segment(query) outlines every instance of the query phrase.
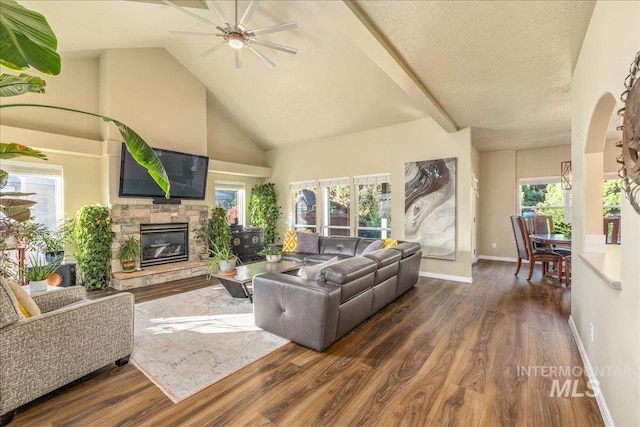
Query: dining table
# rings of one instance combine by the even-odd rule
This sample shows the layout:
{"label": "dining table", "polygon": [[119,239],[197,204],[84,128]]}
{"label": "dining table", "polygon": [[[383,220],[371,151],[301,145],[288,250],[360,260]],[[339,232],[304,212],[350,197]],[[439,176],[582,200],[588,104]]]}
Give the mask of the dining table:
{"label": "dining table", "polygon": [[558,247],[570,249],[571,247],[571,237],[563,234],[531,234],[530,237],[532,242],[541,244],[557,246]]}

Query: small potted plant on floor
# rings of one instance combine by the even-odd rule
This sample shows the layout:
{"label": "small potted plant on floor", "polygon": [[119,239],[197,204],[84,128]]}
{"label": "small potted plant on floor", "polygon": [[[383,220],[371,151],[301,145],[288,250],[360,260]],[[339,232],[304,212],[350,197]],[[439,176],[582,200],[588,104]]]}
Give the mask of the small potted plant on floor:
{"label": "small potted plant on floor", "polygon": [[224,245],[218,245],[212,242],[211,246],[214,248],[209,250],[211,255],[209,267],[209,275],[216,272],[220,274],[232,274],[235,270],[236,265],[239,261],[236,255],[232,252],[230,244]]}
{"label": "small potted plant on floor", "polygon": [[44,291],[47,289],[47,277],[52,273],[56,271],[60,264],[59,260],[51,262],[42,261],[38,256],[30,255],[28,264],[30,265],[25,270],[25,276],[29,284],[31,292]]}
{"label": "small potted plant on floor", "polygon": [[282,252],[282,248],[274,244],[270,244],[265,246],[262,250],[258,252],[258,255],[265,256],[267,262],[278,262],[281,260]]}
{"label": "small potted plant on floor", "polygon": [[140,241],[134,236],[129,236],[121,241],[119,250],[118,251],[118,257],[122,266],[123,272],[130,272],[135,271],[137,266],[137,262],[140,256],[141,249],[140,248]]}

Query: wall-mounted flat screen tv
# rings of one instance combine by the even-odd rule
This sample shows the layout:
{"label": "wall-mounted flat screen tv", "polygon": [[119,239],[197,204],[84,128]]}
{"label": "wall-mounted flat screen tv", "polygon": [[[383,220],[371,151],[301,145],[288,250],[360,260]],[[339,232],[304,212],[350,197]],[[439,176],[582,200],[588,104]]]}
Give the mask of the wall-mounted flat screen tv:
{"label": "wall-mounted flat screen tv", "polygon": [[[171,184],[170,193],[170,199],[184,199],[205,200],[205,195],[209,157],[177,152],[163,149],[152,148],[164,166]],[[123,142],[122,146],[120,172],[119,197],[126,197],[153,198],[160,199],[165,197],[164,193],[144,168],[135,161]]]}

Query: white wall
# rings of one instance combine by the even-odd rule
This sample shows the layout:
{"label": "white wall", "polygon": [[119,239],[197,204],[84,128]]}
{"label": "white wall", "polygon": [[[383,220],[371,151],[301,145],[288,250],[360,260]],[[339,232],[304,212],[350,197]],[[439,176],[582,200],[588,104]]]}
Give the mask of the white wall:
{"label": "white wall", "polygon": [[452,134],[444,133],[431,118],[297,145],[290,145],[267,153],[269,163],[273,170],[271,181],[275,183],[285,214],[279,226],[280,231],[290,228],[290,200],[289,183],[298,181],[382,173],[391,173],[392,211],[392,235],[400,239],[404,237],[404,162],[457,157],[456,198],[456,261],[422,259],[421,271],[471,281],[471,232],[470,185],[472,168],[470,130],[466,129]]}
{"label": "white wall", "polygon": [[[623,231],[621,269],[622,291],[613,290],[578,257],[573,256],[572,303],[572,315],[591,364],[598,367],[629,368],[635,370],[635,376],[619,376],[603,375],[599,377],[603,396],[616,425],[625,426],[640,425],[640,381],[638,374],[640,367],[640,276],[637,271],[640,253],[640,215],[633,211],[627,200],[623,198],[622,213],[622,227]],[[612,97],[617,100],[624,89],[623,83],[628,74],[630,65],[640,48],[640,1],[599,1],[596,5],[592,18],[573,77],[572,88],[572,154],[573,176],[573,213],[572,218],[574,251],[580,251],[583,246],[586,223],[584,212],[591,207],[587,205],[587,196],[592,189],[585,184],[585,177],[590,171],[586,169],[585,150],[589,142],[587,137],[594,112],[600,100]],[[594,341],[589,340],[589,324],[594,326]],[[623,107],[619,101],[614,110]],[[600,143],[604,146],[604,135]]]}

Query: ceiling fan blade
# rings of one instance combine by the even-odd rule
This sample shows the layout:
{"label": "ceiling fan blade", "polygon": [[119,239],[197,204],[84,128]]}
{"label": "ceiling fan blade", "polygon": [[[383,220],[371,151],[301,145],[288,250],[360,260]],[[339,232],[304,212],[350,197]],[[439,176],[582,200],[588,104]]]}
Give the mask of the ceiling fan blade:
{"label": "ceiling fan blade", "polygon": [[221,42],[223,43],[214,46],[214,47],[207,50],[199,55],[199,57],[203,57],[207,56],[211,54],[223,46],[226,45],[226,42]]}
{"label": "ceiling fan blade", "polygon": [[247,31],[247,34],[251,36],[254,35],[266,34],[283,31],[289,30],[298,28],[296,22],[290,22],[288,23],[280,24],[276,25],[253,30]]}
{"label": "ceiling fan blade", "polygon": [[278,50],[292,54],[297,54],[297,49],[278,44],[272,43],[267,41],[263,41],[255,39],[251,38],[253,39],[250,39],[252,43],[262,46]]}
{"label": "ceiling fan blade", "polygon": [[201,32],[185,31],[173,30],[169,30],[169,33],[176,34],[194,35],[203,36],[210,36],[214,35],[218,36],[222,36],[221,34],[209,32]]}
{"label": "ceiling fan blade", "polygon": [[178,5],[174,3],[169,0],[163,0],[163,3],[173,7],[178,10],[182,12],[203,22],[213,25],[215,25],[214,23]]}
{"label": "ceiling fan blade", "polygon": [[234,50],[235,61],[236,69],[238,69],[242,68],[241,55],[241,51],[239,50]]}
{"label": "ceiling fan blade", "polygon": [[205,0],[205,2],[208,8],[216,13],[223,23],[228,24],[229,22],[219,4],[214,0]]}
{"label": "ceiling fan blade", "polygon": [[272,68],[276,65],[265,56],[251,46],[245,43],[245,47],[251,52],[264,62],[269,68]]}
{"label": "ceiling fan blade", "polygon": [[251,17],[255,11],[259,3],[255,0],[251,0],[251,1],[244,13],[238,24],[244,26],[246,21],[250,20]]}

